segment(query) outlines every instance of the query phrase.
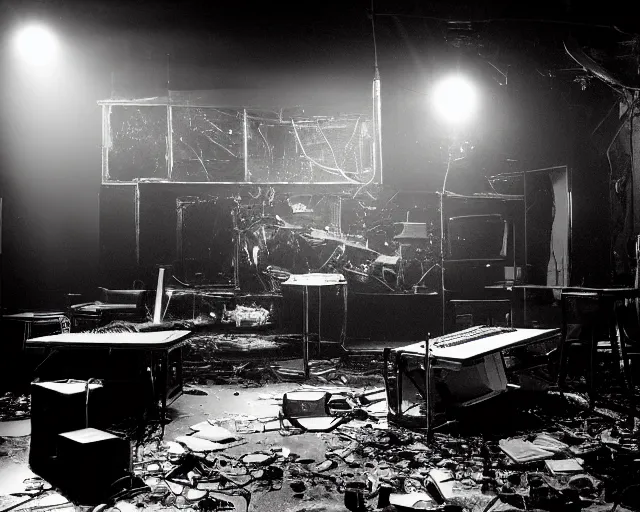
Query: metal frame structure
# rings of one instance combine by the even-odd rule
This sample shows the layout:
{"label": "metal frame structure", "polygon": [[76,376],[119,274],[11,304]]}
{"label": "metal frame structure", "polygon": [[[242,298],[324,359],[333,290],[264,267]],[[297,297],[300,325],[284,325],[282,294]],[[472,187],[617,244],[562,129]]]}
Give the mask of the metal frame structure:
{"label": "metal frame structure", "polygon": [[[371,162],[371,178],[361,181],[347,177],[340,179],[317,181],[262,181],[252,180],[248,149],[248,119],[260,117],[251,116],[252,112],[258,113],[267,111],[263,108],[234,107],[185,102],[172,102],[170,98],[153,98],[135,100],[103,100],[98,102],[102,109],[102,184],[133,184],[148,179],[142,178],[130,180],[117,180],[112,178],[110,171],[109,152],[113,144],[111,129],[111,117],[114,107],[165,107],[167,111],[166,155],[167,169],[166,178],[149,180],[155,182],[192,185],[201,183],[225,185],[230,184],[281,185],[309,184],[326,185],[346,185],[363,186],[374,183],[382,184],[382,163],[379,136],[380,112],[374,103],[374,118],[372,124],[373,135],[369,145],[369,155]],[[230,109],[242,114],[241,119],[244,169],[242,180],[220,181],[177,181],[173,179],[174,171],[173,136],[175,108],[213,109],[223,110]],[[372,123],[365,115],[346,115],[338,117],[325,117],[299,118],[300,122],[364,120]],[[295,127],[294,118],[286,120],[281,118],[262,119],[281,126],[291,125]]]}
{"label": "metal frame structure", "polygon": [[[491,178],[499,178],[522,177],[523,187],[523,193],[525,209],[524,224],[524,261],[525,269],[528,268],[528,217],[527,213],[530,207],[528,200],[530,200],[527,190],[527,176],[534,174],[541,173],[565,172],[567,177],[566,182],[567,218],[567,241],[565,258],[566,264],[566,268],[565,281],[561,287],[569,287],[571,284],[571,271],[572,235],[572,219],[573,215],[572,204],[572,175],[571,168],[567,165],[544,168],[500,174]],[[527,324],[527,293],[526,288],[523,288],[523,322],[526,327]]]}

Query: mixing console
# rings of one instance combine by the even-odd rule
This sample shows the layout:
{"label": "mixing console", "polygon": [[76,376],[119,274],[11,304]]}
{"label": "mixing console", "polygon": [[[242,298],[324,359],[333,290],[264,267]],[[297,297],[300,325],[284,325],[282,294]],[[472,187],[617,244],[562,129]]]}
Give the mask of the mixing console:
{"label": "mixing console", "polygon": [[477,326],[465,330],[444,335],[440,337],[432,339],[431,342],[432,347],[441,348],[451,347],[497,335],[516,331],[515,328],[484,326]]}

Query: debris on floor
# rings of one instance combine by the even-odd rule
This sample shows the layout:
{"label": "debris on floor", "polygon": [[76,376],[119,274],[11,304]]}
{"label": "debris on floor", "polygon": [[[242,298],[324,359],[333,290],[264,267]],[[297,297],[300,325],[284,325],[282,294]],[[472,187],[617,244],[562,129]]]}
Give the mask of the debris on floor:
{"label": "debris on floor", "polygon": [[30,414],[30,395],[26,394],[17,394],[10,392],[8,392],[1,396],[0,397],[0,423],[8,420],[17,419],[28,418]]}
{"label": "debris on floor", "polygon": [[[227,386],[223,396],[234,398],[242,406],[231,413],[219,407],[220,387],[205,383],[192,388],[203,391],[187,398],[193,406],[207,408],[201,415],[182,414],[164,438],[150,437],[135,450],[132,479],[113,499],[95,512],[130,512],[144,508],[150,511],[172,508],[204,512],[277,510],[287,512],[383,510],[387,512],[414,510],[493,512],[523,510],[549,511],[580,510],[591,512],[609,511],[617,504],[617,511],[633,510],[640,479],[640,450],[637,437],[624,427],[626,418],[587,408],[579,395],[547,393],[532,401],[515,391],[509,401],[496,402],[427,433],[396,426],[388,423],[385,388],[283,383],[256,388]],[[74,507],[40,478],[25,479],[22,490],[2,499],[0,509],[40,512]],[[0,438],[0,450],[19,458],[18,448],[25,437]],[[248,402],[261,405],[257,410],[274,414],[261,416],[242,411]],[[23,501],[50,496],[53,502]],[[173,404],[179,411],[187,397]]]}
{"label": "debris on floor", "polygon": [[[302,362],[301,340],[299,335],[265,335],[238,333],[195,334],[191,337],[184,356],[184,374],[186,381],[198,384],[235,384],[245,387],[250,387],[279,382],[301,382],[305,380]],[[349,386],[382,385],[381,361],[377,361],[375,357],[368,357],[365,365],[354,365],[353,361],[338,357],[331,357],[332,353],[339,354],[340,344],[323,348],[323,358],[314,358],[309,362],[310,376],[308,384]]]}
{"label": "debris on floor", "polygon": [[31,431],[31,422],[29,418],[20,420],[4,421],[0,422],[0,438],[7,437],[24,437],[30,435]]}

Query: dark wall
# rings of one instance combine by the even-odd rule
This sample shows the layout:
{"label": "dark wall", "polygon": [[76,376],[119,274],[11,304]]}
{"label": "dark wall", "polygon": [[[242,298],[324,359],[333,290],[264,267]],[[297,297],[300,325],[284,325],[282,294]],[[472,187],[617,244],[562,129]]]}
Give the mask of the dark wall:
{"label": "dark wall", "polygon": [[88,55],[69,47],[64,49],[69,55],[50,76],[31,74],[5,52],[12,47],[5,43],[3,50],[0,105],[2,112],[1,136],[2,156],[0,163],[1,191],[4,200],[3,239],[4,266],[3,271],[3,306],[11,308],[59,307],[64,304],[64,293],[89,290],[95,283],[98,254],[97,238],[98,226],[98,188],[100,181],[100,111],[94,101],[109,92],[108,77]]}
{"label": "dark wall", "polygon": [[[144,97],[166,94],[168,84],[174,89],[235,89],[240,92],[245,88],[269,90],[264,96],[283,107],[299,101],[332,113],[365,110],[369,108],[371,64],[363,59],[354,59],[348,70],[343,63],[354,53],[348,48],[336,56],[326,51],[338,44],[333,36],[326,36],[327,46],[323,51],[313,47],[312,42],[326,39],[323,33],[311,33],[306,41],[287,49],[288,43],[277,35],[267,36],[268,26],[254,33],[235,34],[227,28],[224,33],[200,28],[189,30],[184,23],[198,19],[197,13],[187,16],[181,27],[164,19],[159,25],[136,23],[145,13],[127,19],[125,8],[121,19],[101,21],[99,15],[47,12],[36,13],[59,34],[62,42],[61,59],[53,73],[46,76],[31,74],[11,53],[12,24],[29,17],[17,12],[3,20],[7,29],[2,51],[1,96],[2,123],[0,135],[0,194],[4,199],[3,226],[3,308],[62,308],[67,292],[80,292],[90,298],[102,278],[99,272],[99,201],[101,174],[101,111],[96,101],[111,97]],[[129,249],[125,239],[111,256],[125,260]],[[228,100],[234,103],[244,98],[241,93]]]}
{"label": "dark wall", "polygon": [[[101,117],[95,101],[112,96],[146,97],[166,93],[166,89],[265,88],[279,92],[273,99],[288,107],[294,92],[305,91],[302,97],[337,112],[370,106],[372,67],[371,25],[366,13],[368,1],[326,6],[313,17],[301,16],[294,20],[265,6],[262,11],[218,13],[190,1],[175,8],[163,3],[86,2],[70,3],[22,2],[19,7],[2,4],[3,39],[1,65],[0,188],[4,199],[3,246],[3,308],[61,307],[65,292],[91,292],[99,284],[98,261],[99,248],[98,229],[101,156]],[[506,87],[497,81],[495,71],[483,59],[468,58],[463,50],[448,47],[440,30],[421,21],[412,25],[389,18],[379,19],[377,29],[383,93],[383,148],[386,184],[403,187],[438,190],[443,180],[447,150],[446,132],[430,117],[427,92],[441,72],[454,68],[468,69],[481,85],[484,101],[479,123],[467,137],[486,154],[476,166],[480,177],[501,169],[507,157],[517,160],[518,168],[531,168],[568,163],[574,167],[574,221],[586,233],[575,239],[574,254],[578,255],[585,283],[599,275],[605,256],[589,257],[593,247],[606,248],[607,226],[602,212],[607,210],[604,186],[608,172],[601,147],[586,152],[582,149],[603,110],[609,107],[611,94],[595,83],[585,94],[571,79],[542,77],[530,55],[526,65],[512,67]],[[51,25],[62,38],[62,58],[51,76],[33,76],[11,55],[10,28],[35,14]],[[544,58],[544,45],[537,52]]]}

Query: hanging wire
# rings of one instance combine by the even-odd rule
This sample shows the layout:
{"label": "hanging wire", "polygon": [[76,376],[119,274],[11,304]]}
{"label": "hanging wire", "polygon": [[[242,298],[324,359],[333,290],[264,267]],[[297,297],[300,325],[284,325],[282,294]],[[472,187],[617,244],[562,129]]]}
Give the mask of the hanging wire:
{"label": "hanging wire", "polygon": [[374,66],[377,71],[378,68],[378,59],[377,46],[375,28],[375,23],[374,4],[374,0],[371,0],[371,16],[372,33],[374,53]]}
{"label": "hanging wire", "polygon": [[312,163],[317,166],[321,169],[334,175],[341,175],[345,179],[351,183],[359,183],[358,181],[354,180],[346,175],[342,169],[326,166],[318,162],[307,154],[299,135],[298,130],[293,119],[291,121],[294,133],[298,143],[301,149],[303,156]]}
{"label": "hanging wire", "polygon": [[[345,148],[343,158],[341,163],[341,167],[344,168],[347,157],[348,152],[353,140],[359,126],[360,121],[360,117],[358,117],[355,122],[354,129],[351,136],[347,142],[345,146]],[[356,158],[356,171],[357,169],[357,156]]]}
{"label": "hanging wire", "polygon": [[[380,76],[379,77],[378,58],[377,45],[375,29],[375,21],[374,0],[371,0],[371,15],[372,35],[374,51],[374,80],[379,80]],[[375,168],[374,168],[370,178],[367,182],[361,185],[356,191],[352,197],[353,200],[359,195],[362,190],[372,183],[375,178]],[[375,103],[373,106],[373,115],[374,121],[376,116],[375,111]],[[373,195],[368,192],[366,193],[373,199],[375,199]],[[374,132],[374,138],[376,135]],[[379,123],[379,118],[377,122]],[[375,154],[374,157],[375,160]]]}
{"label": "hanging wire", "polygon": [[[325,141],[328,146],[333,158],[336,168],[338,168],[338,162],[333,147],[329,141],[324,131],[320,125],[320,121],[316,119],[316,125],[319,131],[323,137]],[[343,164],[339,167],[343,167],[344,165]]]}

